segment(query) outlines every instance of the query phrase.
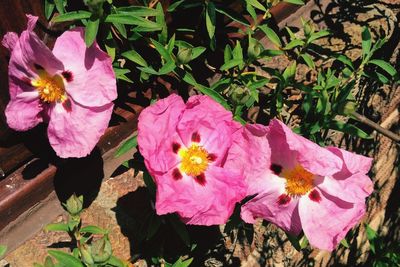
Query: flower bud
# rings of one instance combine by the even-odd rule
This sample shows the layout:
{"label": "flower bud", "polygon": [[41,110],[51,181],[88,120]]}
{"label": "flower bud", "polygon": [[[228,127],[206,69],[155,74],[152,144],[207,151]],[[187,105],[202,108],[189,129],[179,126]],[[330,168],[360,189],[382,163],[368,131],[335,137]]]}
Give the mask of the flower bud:
{"label": "flower bud", "polygon": [[68,212],[73,216],[77,215],[82,211],[83,205],[83,196],[81,196],[77,197],[74,193],[66,202],[66,204],[64,205]]}
{"label": "flower bud", "polygon": [[105,262],[111,257],[112,253],[112,249],[111,244],[107,236],[105,236],[100,239],[93,241],[93,242],[91,246],[91,254],[95,262],[100,263]]}
{"label": "flower bud", "polygon": [[245,86],[234,84],[233,83],[230,87],[231,91],[230,92],[230,96],[233,102],[237,104],[244,104],[249,100],[250,96],[250,91]]}
{"label": "flower bud", "polygon": [[188,64],[186,63],[190,62],[192,55],[192,49],[190,48],[180,48],[178,51],[177,55],[177,59],[178,63],[183,64]]}
{"label": "flower bud", "polygon": [[86,244],[82,244],[79,249],[81,254],[81,257],[84,262],[85,263],[90,266],[94,264],[94,260],[91,254],[91,247]]}
{"label": "flower bud", "polygon": [[347,102],[343,102],[338,105],[338,113],[342,115],[346,115],[346,116],[350,115],[355,111],[356,111],[357,106],[355,102],[353,101],[345,101]]}

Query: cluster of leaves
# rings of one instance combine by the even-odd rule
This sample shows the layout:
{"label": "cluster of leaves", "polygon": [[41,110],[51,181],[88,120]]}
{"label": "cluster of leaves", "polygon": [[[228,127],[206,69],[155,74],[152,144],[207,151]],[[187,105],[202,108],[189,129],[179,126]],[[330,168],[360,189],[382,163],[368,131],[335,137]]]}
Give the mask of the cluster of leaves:
{"label": "cluster of leaves", "polygon": [[391,245],[387,245],[384,241],[382,237],[378,235],[379,234],[368,225],[366,225],[366,231],[368,242],[369,240],[372,261],[372,267],[383,267],[396,266],[400,266],[400,246],[397,242]]}
{"label": "cluster of leaves", "polygon": [[50,256],[47,256],[43,264],[34,263],[34,267],[98,267],[102,266],[107,267],[127,267],[128,263],[119,259],[113,255],[111,244],[108,235],[108,231],[97,226],[92,225],[82,226],[80,215],[83,210],[83,196],[78,197],[73,195],[63,204],[69,215],[67,222],[50,224],[45,227],[45,230],[50,231],[59,231],[68,233],[71,238],[71,253],[58,250],[49,250],[48,252]]}

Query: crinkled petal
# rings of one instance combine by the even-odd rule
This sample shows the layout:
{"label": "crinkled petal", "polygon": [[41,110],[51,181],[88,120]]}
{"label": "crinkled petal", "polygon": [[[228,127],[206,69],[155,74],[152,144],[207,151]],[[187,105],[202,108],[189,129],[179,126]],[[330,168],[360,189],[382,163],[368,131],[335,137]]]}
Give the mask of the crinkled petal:
{"label": "crinkled petal", "polygon": [[12,51],[17,44],[19,38],[17,34],[14,32],[7,32],[4,36],[2,40],[2,45],[7,48],[11,53]]}
{"label": "crinkled petal", "polygon": [[178,157],[173,150],[173,143],[181,144],[180,139],[176,132],[176,127],[181,116],[185,108],[185,104],[180,96],[173,94],[164,99],[157,101],[156,103],[142,111],[139,117],[138,126],[138,143],[140,151],[152,171],[160,173],[165,173],[167,172],[178,163]]}
{"label": "crinkled petal", "polygon": [[370,178],[366,174],[371,167],[372,159],[334,147],[329,147],[328,149],[342,159],[344,164],[341,171],[331,176],[322,177],[317,179],[315,183],[320,189],[329,194],[337,197],[345,201],[353,203],[360,202],[364,202],[366,197],[367,197],[373,192],[373,184]]}
{"label": "crinkled petal", "polygon": [[361,202],[352,204],[344,201],[323,192],[319,194],[321,197],[319,202],[311,200],[309,197],[301,197],[299,204],[299,213],[303,230],[311,245],[324,250],[332,251],[345,236],[350,229],[357,224],[365,213],[365,203]]}
{"label": "crinkled petal", "polygon": [[245,177],[248,187],[247,195],[252,195],[261,192],[266,189],[259,185],[257,181],[260,179],[265,181],[265,176],[270,173],[271,157],[271,150],[268,141],[266,137],[267,127],[260,125],[252,125],[248,124],[240,130],[235,132],[232,137],[233,143],[228,152],[227,158],[224,167],[241,170]]}
{"label": "crinkled petal", "polygon": [[340,173],[344,176],[346,177],[348,175],[344,171],[350,172],[352,174],[360,173],[364,174],[368,173],[371,167],[372,163],[372,158],[367,157],[338,148],[334,147],[327,147],[327,149],[336,155],[341,158],[344,164],[342,169]]}
{"label": "crinkled petal", "polygon": [[298,211],[298,198],[289,197],[285,193],[285,179],[284,179],[272,174],[268,174],[263,177],[265,179],[258,179],[255,181],[258,186],[264,190],[257,195],[257,196],[242,206],[241,212],[241,216],[244,221],[248,223],[254,223],[256,218],[262,218],[275,224],[291,234],[298,235],[301,231],[302,224],[301,224]]}
{"label": "crinkled petal", "polygon": [[316,175],[324,176],[331,175],[341,170],[343,162],[340,158],[328,150],[296,134],[283,123],[275,119],[270,122],[268,138],[270,143],[273,163],[283,162],[286,168],[292,168],[295,163],[291,158],[295,156],[295,160],[303,167],[310,172]]}
{"label": "crinkled petal", "polygon": [[[96,107],[88,108],[80,105],[72,99],[68,99],[64,104],[56,104],[51,111],[49,124],[48,127],[48,135],[50,143],[58,156],[63,158],[72,157],[78,157],[76,158],[87,156],[93,149],[105,131],[110,120],[113,109],[113,103],[110,103],[102,107]],[[69,108],[65,108],[67,104]]]}
{"label": "crinkled petal", "polygon": [[33,91],[31,92],[24,92],[19,94],[15,97],[11,99],[6,108],[5,113],[8,125],[11,128],[18,131],[25,131],[30,129],[34,127],[42,121],[42,118],[39,113],[43,110],[39,100],[38,93],[39,92]]}
{"label": "crinkled petal", "polygon": [[225,224],[232,213],[236,203],[242,200],[245,196],[246,190],[242,175],[235,171],[213,166],[211,165],[205,173],[205,179],[206,183],[203,185],[199,184],[193,177],[182,174],[182,178],[177,180],[173,178],[172,171],[162,176],[156,176],[157,187],[156,210],[159,215],[176,212],[180,215],[187,224],[204,225],[210,225]]}
{"label": "crinkled petal", "polygon": [[112,66],[112,60],[105,52],[101,50],[95,41],[91,47],[87,48],[84,41],[84,28],[78,27],[71,30],[64,32],[56,41],[52,52],[64,63],[65,69],[71,77],[66,83],[66,89],[68,93],[74,100],[82,105],[89,107],[98,106],[102,106],[111,102],[117,97],[116,81],[114,72]]}
{"label": "crinkled petal", "polygon": [[220,165],[224,159],[228,148],[230,147],[232,139],[232,133],[236,131],[238,128],[236,124],[232,122],[232,113],[223,108],[222,106],[207,96],[197,95],[189,98],[185,110],[177,127],[178,132],[184,144],[188,147],[193,140],[193,135],[198,134],[200,144],[210,153],[214,154],[216,157],[215,165]]}

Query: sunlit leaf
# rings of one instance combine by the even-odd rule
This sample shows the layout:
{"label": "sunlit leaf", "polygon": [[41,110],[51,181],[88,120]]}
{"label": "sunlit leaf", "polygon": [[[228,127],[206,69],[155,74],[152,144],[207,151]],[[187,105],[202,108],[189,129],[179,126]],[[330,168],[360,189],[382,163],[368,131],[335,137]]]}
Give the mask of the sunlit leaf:
{"label": "sunlit leaf", "polygon": [[80,10],[78,11],[74,11],[62,14],[57,16],[52,19],[53,22],[62,22],[71,21],[75,20],[86,19],[90,18],[91,14],[91,13],[87,11]]}
{"label": "sunlit leaf", "polygon": [[271,29],[271,28],[266,25],[262,25],[258,27],[265,33],[265,34],[269,40],[277,46],[280,47],[282,46],[282,44],[279,37],[275,32],[275,31]]}
{"label": "sunlit leaf", "polygon": [[389,63],[383,60],[379,59],[375,59],[371,60],[367,63],[373,64],[378,66],[384,70],[389,74],[392,76],[395,76],[397,73],[396,69]]}
{"label": "sunlit leaf", "polygon": [[208,34],[211,40],[213,38],[215,34],[216,20],[215,7],[214,3],[210,1],[211,2],[208,2],[205,15],[206,15],[206,26]]}
{"label": "sunlit leaf", "polygon": [[62,264],[69,267],[84,267],[80,260],[77,259],[73,256],[62,251],[53,250],[49,250],[48,253]]}
{"label": "sunlit leaf", "polygon": [[130,150],[137,147],[137,135],[135,135],[127,140],[119,147],[115,153],[114,157],[118,157],[126,153]]}

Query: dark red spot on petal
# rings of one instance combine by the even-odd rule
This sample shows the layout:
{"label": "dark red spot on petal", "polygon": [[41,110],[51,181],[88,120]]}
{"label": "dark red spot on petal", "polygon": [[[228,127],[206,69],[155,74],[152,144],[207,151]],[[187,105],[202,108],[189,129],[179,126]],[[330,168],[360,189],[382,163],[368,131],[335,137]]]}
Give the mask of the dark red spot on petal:
{"label": "dark red spot on petal", "polygon": [[217,155],[216,155],[212,153],[211,153],[209,154],[208,155],[208,160],[212,162],[216,160],[217,159]]}
{"label": "dark red spot on petal", "polygon": [[35,69],[39,70],[43,70],[44,69],[41,65],[34,63],[34,65]]}
{"label": "dark red spot on petal", "polygon": [[206,183],[206,178],[204,173],[203,173],[199,175],[194,178],[196,182],[197,182],[201,185],[204,186]]}
{"label": "dark red spot on petal", "polygon": [[73,79],[73,75],[71,71],[64,71],[63,70],[62,75],[67,82],[71,82]]}
{"label": "dark red spot on petal", "polygon": [[181,145],[177,143],[173,143],[172,145],[172,149],[174,153],[178,153],[179,149],[180,149]]}
{"label": "dark red spot on petal", "polygon": [[177,168],[175,168],[172,172],[172,176],[174,180],[178,180],[182,178],[182,175],[179,169]]}
{"label": "dark red spot on petal", "polygon": [[314,189],[309,193],[309,197],[312,201],[319,202],[321,201],[321,197],[319,192],[315,189]]}
{"label": "dark red spot on petal", "polygon": [[62,101],[62,105],[67,112],[71,112],[72,110],[71,101],[68,99],[66,99],[63,103]]}
{"label": "dark red spot on petal", "polygon": [[277,164],[273,164],[275,163],[271,164],[270,169],[277,175],[279,175],[282,171],[282,166]]}
{"label": "dark red spot on petal", "polygon": [[193,133],[191,138],[192,142],[197,142],[197,143],[201,141],[200,134],[197,132],[195,132]]}
{"label": "dark red spot on petal", "polygon": [[284,205],[289,203],[291,199],[291,197],[290,196],[286,194],[283,194],[279,196],[277,202],[280,205]]}

